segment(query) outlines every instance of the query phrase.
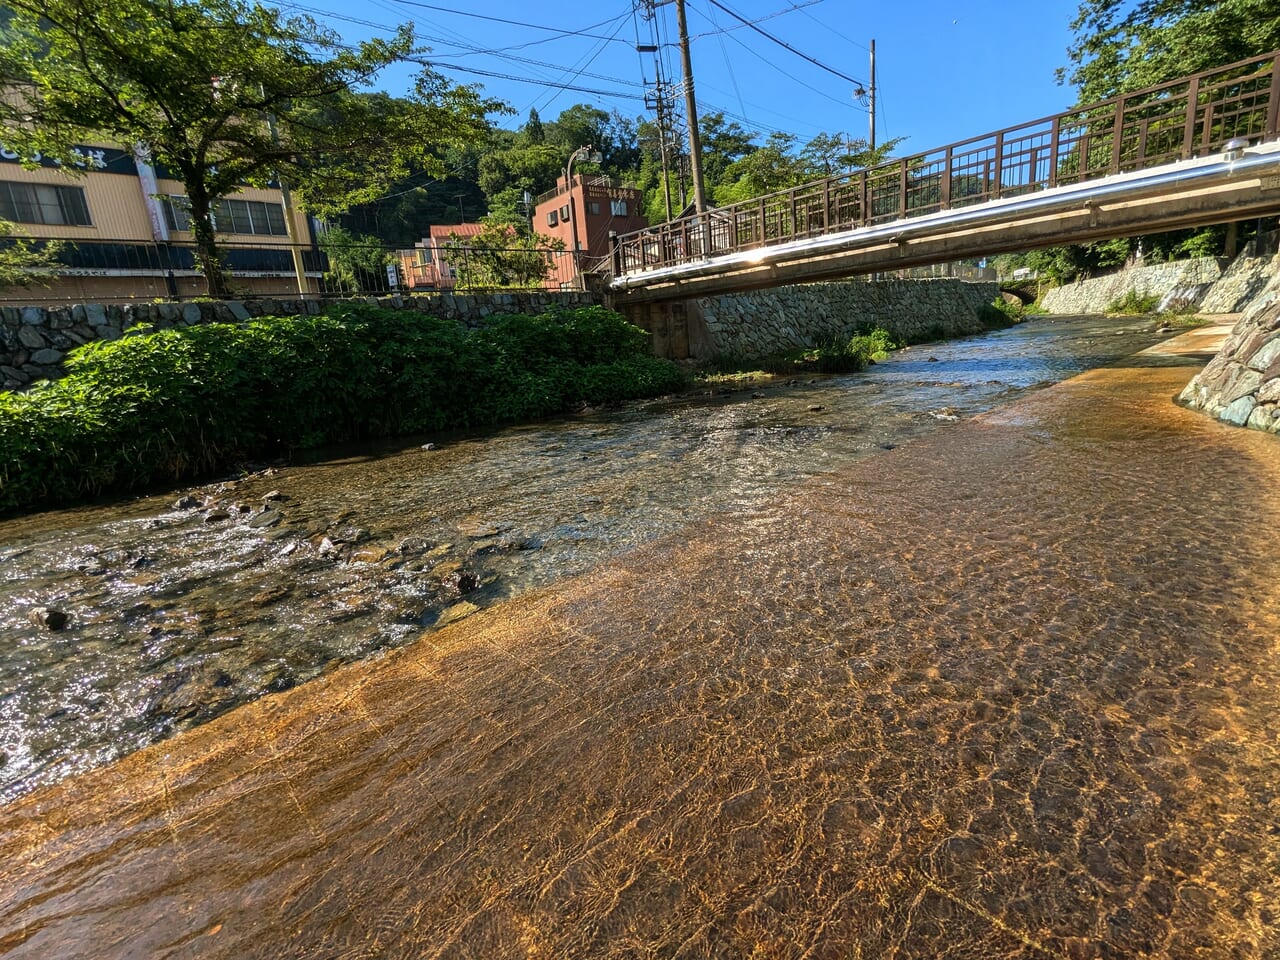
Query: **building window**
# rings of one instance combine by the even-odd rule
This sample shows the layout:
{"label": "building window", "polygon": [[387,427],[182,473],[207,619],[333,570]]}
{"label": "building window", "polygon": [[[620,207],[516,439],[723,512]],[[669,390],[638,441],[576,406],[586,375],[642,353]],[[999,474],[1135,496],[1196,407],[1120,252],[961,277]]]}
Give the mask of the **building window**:
{"label": "building window", "polygon": [[186,231],[191,230],[189,202],[186,196],[165,195],[163,207],[167,224],[171,230]]}
{"label": "building window", "polygon": [[558,224],[559,220],[557,211],[551,210],[547,215],[547,223],[549,227],[554,227]]}
{"label": "building window", "polygon": [[625,200],[612,199],[610,203],[611,214],[615,216],[627,216],[627,204]]}
{"label": "building window", "polygon": [[[282,205],[255,201],[225,199],[215,204],[213,215],[215,228],[220,232],[234,234],[266,235],[287,236],[284,218]],[[191,231],[190,208],[188,198],[181,196],[167,196],[164,206],[166,219],[171,230]]]}
{"label": "building window", "polygon": [[592,215],[600,215],[600,203],[593,201],[588,204],[589,213]]}
{"label": "building window", "polygon": [[56,225],[92,226],[82,188],[48,184],[37,184],[0,181],[0,218],[21,223]]}
{"label": "building window", "polygon": [[217,204],[215,216],[220,230],[225,233],[240,234],[274,235],[281,236],[287,235],[282,205],[257,201],[226,199]]}
{"label": "building window", "polygon": [[566,221],[566,222],[570,220],[570,209],[569,205],[566,205],[561,208],[560,212],[560,216],[562,220]]}

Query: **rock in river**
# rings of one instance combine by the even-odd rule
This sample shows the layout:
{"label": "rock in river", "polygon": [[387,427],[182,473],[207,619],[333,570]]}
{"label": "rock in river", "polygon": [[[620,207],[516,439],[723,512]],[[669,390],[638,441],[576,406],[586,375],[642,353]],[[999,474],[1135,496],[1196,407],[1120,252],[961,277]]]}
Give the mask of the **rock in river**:
{"label": "rock in river", "polygon": [[50,607],[40,606],[31,609],[28,615],[29,619],[38,626],[44,627],[52,631],[62,630],[67,625],[69,618],[67,613]]}

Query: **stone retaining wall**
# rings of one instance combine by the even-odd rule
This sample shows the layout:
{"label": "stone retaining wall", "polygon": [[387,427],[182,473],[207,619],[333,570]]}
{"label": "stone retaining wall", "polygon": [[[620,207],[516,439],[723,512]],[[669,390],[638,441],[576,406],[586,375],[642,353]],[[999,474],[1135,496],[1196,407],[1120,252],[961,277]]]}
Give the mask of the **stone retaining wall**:
{"label": "stone retaining wall", "polygon": [[1268,282],[1249,306],[1216,356],[1188,385],[1179,397],[1180,402],[1228,423],[1280,434],[1280,269],[1273,265]]}
{"label": "stone retaining wall", "polygon": [[[258,300],[172,303],[85,304],[63,307],[0,307],[0,389],[14,390],[40,379],[50,379],[62,376],[62,361],[68,350],[91,341],[120,339],[130,327],[144,323],[156,330],[218,322],[239,322],[258,316],[278,316],[321,313],[326,304],[317,300],[262,299]],[[524,291],[485,295],[442,294],[433,296],[372,298],[361,301],[393,309],[410,309],[471,325],[494,313],[540,313],[552,307],[573,307],[599,303],[599,298],[589,293]]]}
{"label": "stone retaining wall", "polygon": [[953,279],[854,281],[797,285],[699,299],[690,304],[691,324],[700,329],[690,337],[694,359],[704,360],[719,356],[749,359],[846,339],[858,331],[880,326],[901,342],[915,342],[974,334],[986,329],[983,310],[999,296],[997,283],[970,282]]}
{"label": "stone retaining wall", "polygon": [[1045,313],[1072,315],[1105,313],[1112,303],[1123,298],[1131,291],[1142,297],[1176,298],[1178,302],[1172,306],[1196,305],[1223,273],[1222,264],[1214,258],[1200,258],[1130,268],[1108,276],[1078,281],[1047,291],[1041,299],[1041,307]]}
{"label": "stone retaining wall", "polygon": [[1280,258],[1268,256],[1257,257],[1241,254],[1199,302],[1199,312],[1209,314],[1222,314],[1243,312],[1258,297],[1280,265]]}

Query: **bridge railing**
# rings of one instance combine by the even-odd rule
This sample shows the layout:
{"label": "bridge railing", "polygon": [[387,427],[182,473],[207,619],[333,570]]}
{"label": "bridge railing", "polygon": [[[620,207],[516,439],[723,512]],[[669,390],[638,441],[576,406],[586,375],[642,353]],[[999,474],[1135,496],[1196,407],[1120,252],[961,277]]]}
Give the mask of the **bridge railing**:
{"label": "bridge railing", "polygon": [[614,238],[611,270],[616,275],[635,273],[995,200],[1208,155],[1238,137],[1254,142],[1275,139],[1280,125],[1280,55],[1278,51],[941,147],[709,211],[704,219],[693,216]]}

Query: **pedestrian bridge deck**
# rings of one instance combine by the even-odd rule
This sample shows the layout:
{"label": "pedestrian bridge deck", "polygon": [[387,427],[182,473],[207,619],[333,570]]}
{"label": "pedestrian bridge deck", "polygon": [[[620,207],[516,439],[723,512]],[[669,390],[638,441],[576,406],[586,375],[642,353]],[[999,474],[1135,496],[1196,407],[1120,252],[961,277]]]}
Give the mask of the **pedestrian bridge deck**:
{"label": "pedestrian bridge deck", "polygon": [[1273,53],[943,147],[615,238],[608,289],[620,304],[676,299],[793,282],[827,279],[1025,249],[1239,220],[1280,211],[1280,53]]}

